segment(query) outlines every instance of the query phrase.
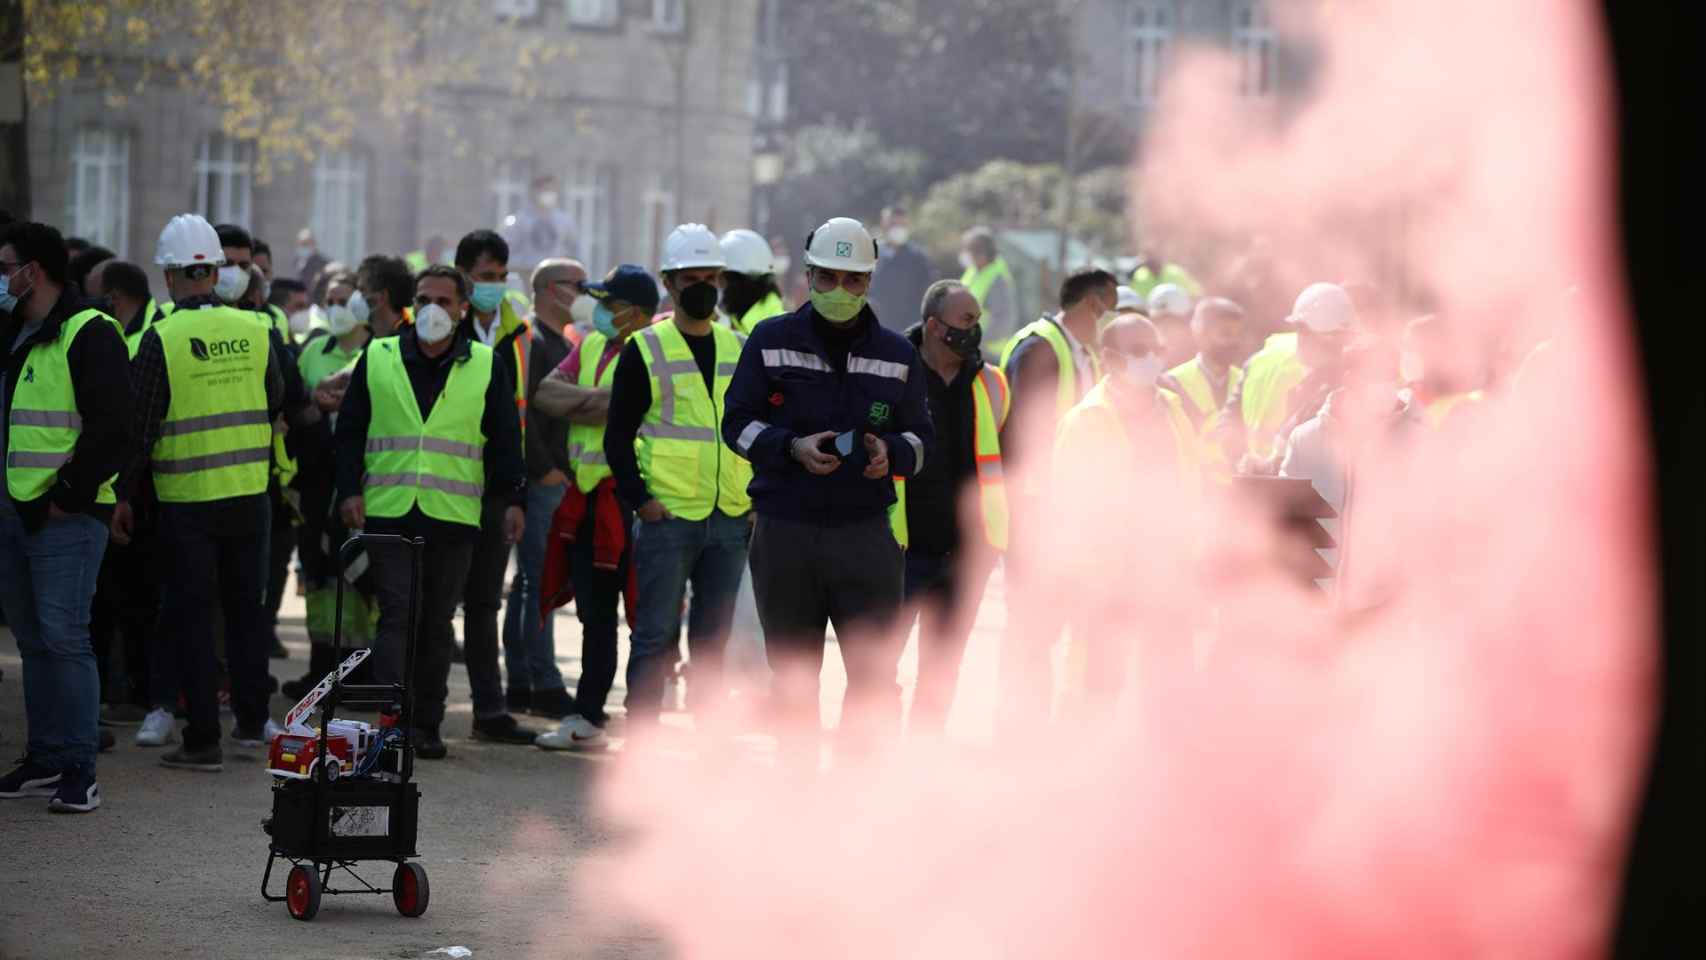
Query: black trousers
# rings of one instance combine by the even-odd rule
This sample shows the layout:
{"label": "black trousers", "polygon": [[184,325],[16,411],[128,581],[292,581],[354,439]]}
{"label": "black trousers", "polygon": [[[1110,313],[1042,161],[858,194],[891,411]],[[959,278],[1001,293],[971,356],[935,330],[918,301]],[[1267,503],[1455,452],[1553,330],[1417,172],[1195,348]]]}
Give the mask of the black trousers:
{"label": "black trousers", "polygon": [[172,649],[189,716],[183,743],[191,750],[219,743],[220,738],[216,644],[216,617],[222,613],[233,712],[240,728],[259,732],[268,715],[267,659],[269,646],[265,628],[265,575],[270,527],[269,505],[264,495],[253,498],[253,522],[231,523],[234,510],[208,511],[200,504],[161,504],[159,529],[161,561],[167,575],[157,636]]}
{"label": "black trousers", "polygon": [[416,726],[436,729],[443,721],[454,640],[453,616],[467,578],[475,544],[465,540],[435,542],[429,538],[422,555],[418,630],[413,676],[404,677],[412,565],[411,549],[405,545],[371,543],[366,547],[380,611],[379,621],[371,658],[375,683],[407,682],[412,687]]}
{"label": "black trousers", "polygon": [[292,522],[287,511],[275,508],[270,537],[266,604],[268,611],[269,640],[277,635],[278,617],[288,579],[290,559],[298,544],[298,529]]}
{"label": "black trousers", "polygon": [[131,544],[108,543],[91,609],[91,635],[99,666],[103,702],[150,706],[150,651],[159,610],[161,567],[157,561],[155,532],[151,529],[134,531]]}
{"label": "black trousers", "polygon": [[987,561],[980,561],[969,555],[933,555],[910,551],[905,556],[905,596],[907,608],[899,633],[902,641],[913,623],[918,622],[918,673],[908,724],[910,731],[941,732],[953,700],[965,647],[975,620],[975,612],[985,590],[991,569]]}
{"label": "black trousers", "polygon": [[828,625],[834,625],[847,676],[842,728],[893,726],[899,718],[899,689],[895,679],[899,648],[895,627],[903,597],[904,557],[883,514],[844,526],[828,527],[762,515],[756,520],[749,555],[753,586],[769,662],[773,671],[772,700],[781,721],[798,731],[818,726],[819,681]]}
{"label": "black trousers", "polygon": [[501,499],[486,498],[482,505],[481,529],[473,547],[465,583],[460,591],[464,613],[463,630],[465,665],[468,674],[475,718],[487,718],[507,713],[499,664],[499,617],[504,589],[504,578],[512,548],[504,539],[503,519],[507,506]]}
{"label": "black trousers", "polygon": [[[596,532],[596,511],[589,509],[582,518],[571,551],[571,578],[574,588],[576,613],[582,628],[581,670],[574,695],[576,713],[602,728],[608,718],[605,707],[618,666],[618,614],[624,587],[628,581],[632,562],[632,538],[631,531],[615,571],[594,568],[594,543]],[[633,515],[621,507],[623,529],[633,531]],[[557,549],[554,543],[547,549]]]}

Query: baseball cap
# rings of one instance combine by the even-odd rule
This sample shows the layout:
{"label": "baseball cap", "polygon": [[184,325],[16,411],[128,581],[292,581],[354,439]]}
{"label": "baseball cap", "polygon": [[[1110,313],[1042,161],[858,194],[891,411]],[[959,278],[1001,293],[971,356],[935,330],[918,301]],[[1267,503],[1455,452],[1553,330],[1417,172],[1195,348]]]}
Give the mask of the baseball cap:
{"label": "baseball cap", "polygon": [[645,268],[632,264],[622,264],[611,270],[601,282],[584,284],[585,292],[600,301],[610,299],[638,306],[648,311],[655,311],[660,300],[657,282]]}

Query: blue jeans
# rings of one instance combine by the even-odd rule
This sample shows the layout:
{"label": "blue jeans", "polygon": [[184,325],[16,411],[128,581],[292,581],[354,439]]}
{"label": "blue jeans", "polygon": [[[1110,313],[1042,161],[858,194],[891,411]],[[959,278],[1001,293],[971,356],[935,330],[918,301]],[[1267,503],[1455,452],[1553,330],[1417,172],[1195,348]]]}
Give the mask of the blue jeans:
{"label": "blue jeans", "polygon": [[716,511],[700,522],[671,518],[652,523],[636,520],[633,548],[639,599],[627,677],[627,709],[631,721],[656,722],[666,681],[679,649],[682,605],[688,583],[693,585],[693,601],[688,624],[688,642],[692,666],[692,691],[708,693],[713,706],[722,693],[722,664],[738,588],[746,563],[751,527],[747,517],[729,517]]}
{"label": "blue jeans", "polygon": [[55,771],[78,770],[93,777],[98,743],[99,674],[89,630],[92,599],[108,537],[106,525],[85,513],[48,521],[32,535],[26,531],[9,498],[0,493],[0,606],[18,643],[22,664],[27,733],[27,755],[36,763]]}
{"label": "blue jeans", "polygon": [[530,481],[526,509],[526,524],[522,538],[516,547],[517,570],[508,594],[503,631],[503,649],[509,688],[513,690],[562,690],[565,684],[555,658],[553,618],[541,618],[539,611],[539,589],[550,525],[566,489],[564,485],[546,486]]}

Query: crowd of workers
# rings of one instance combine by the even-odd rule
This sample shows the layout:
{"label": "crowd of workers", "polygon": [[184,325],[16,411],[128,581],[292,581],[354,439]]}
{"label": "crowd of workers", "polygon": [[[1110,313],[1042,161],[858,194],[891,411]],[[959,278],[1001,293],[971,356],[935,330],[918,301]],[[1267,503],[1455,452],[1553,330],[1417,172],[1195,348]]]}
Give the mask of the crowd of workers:
{"label": "crowd of workers", "polygon": [[[772,245],[755,232],[682,224],[667,238],[657,272],[627,263],[592,281],[580,262],[551,256],[530,265],[529,297],[516,290],[505,237],[477,229],[447,248],[329,265],[299,236],[296,278],[275,274],[270,249],[243,229],[184,213],[164,226],[155,256],[169,299],[154,299],[146,270],[33,222],[0,224],[0,409],[6,454],[0,508],[0,603],[22,654],[28,749],[0,784],[0,798],[46,797],[59,812],[98,808],[95,755],[124,724],[171,769],[220,771],[225,747],[261,748],[276,734],[272,694],[298,698],[339,661],[333,638],[371,649],[370,680],[413,686],[416,755],[444,758],[443,719],[453,661],[467,668],[476,738],[555,750],[606,747],[623,607],[631,631],[624,719],[630,736],[650,728],[685,689],[699,730],[730,725],[736,696],[762,692],[763,715],[792,730],[815,728],[826,628],[833,626],[848,678],[842,728],[880,735],[900,721],[896,663],[914,624],[920,643],[909,729],[943,729],[975,611],[995,565],[1005,563],[1010,623],[1002,649],[1006,694],[1049,712],[1052,643],[1075,623],[1089,696],[1119,694],[1123,635],[1080,620],[1049,591],[1050,539],[1124,534],[1062,525],[1051,505],[1106,494],[1073,484],[1149,473],[1185,496],[1238,475],[1303,477],[1336,509],[1346,506],[1342,422],[1438,425],[1482,396],[1449,362],[1443,322],[1428,316],[1383,332],[1356,287],[1312,283],[1272,319],[1153,256],[1128,281],[1090,265],[1064,273],[1054,311],[1020,326],[1012,275],[987,229],[965,235],[961,279],[936,279],[908,240],[904,210],[891,209],[876,236],[856,219],[831,218],[804,240],[805,302],[787,308]],[[306,674],[277,685],[267,670],[293,553],[312,653]],[[391,541],[339,553],[356,531],[423,538],[414,672],[404,677],[413,567],[409,548]],[[581,670],[571,689],[559,669],[550,611],[572,601],[582,629]],[[757,622],[761,659],[729,648],[735,621]]]}

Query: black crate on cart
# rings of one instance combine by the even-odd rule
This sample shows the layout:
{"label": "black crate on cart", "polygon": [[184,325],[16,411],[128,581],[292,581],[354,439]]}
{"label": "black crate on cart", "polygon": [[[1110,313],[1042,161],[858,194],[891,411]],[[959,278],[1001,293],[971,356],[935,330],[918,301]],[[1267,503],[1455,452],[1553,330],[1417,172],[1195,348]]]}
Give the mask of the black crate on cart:
{"label": "black crate on cart", "polygon": [[[345,777],[340,763],[319,761],[303,779],[275,779],[271,816],[262,825],[271,840],[260,892],[268,902],[284,902],[291,917],[306,921],[317,915],[322,894],[391,894],[397,911],[408,918],[423,915],[431,896],[425,868],[410,859],[419,855],[416,848],[420,792],[413,780],[413,694],[405,684],[344,684],[344,674],[360,660],[353,656],[295,709],[321,712],[317,757],[330,762],[334,757],[327,742],[338,705],[358,704],[381,709],[385,727],[398,726],[401,735],[368,745],[381,751],[373,766],[362,766]],[[407,546],[412,560],[411,595],[405,642],[403,676],[412,678],[416,644],[421,556],[426,541],[391,535],[355,534],[339,549],[339,571],[346,569],[353,550],[364,542]],[[395,865],[390,887],[376,887],[353,869],[363,861],[389,861]],[[334,646],[342,650],[344,576],[337,581]],[[274,866],[281,859],[290,863],[282,896],[267,891]],[[333,888],[333,875],[340,871],[360,886]]]}

